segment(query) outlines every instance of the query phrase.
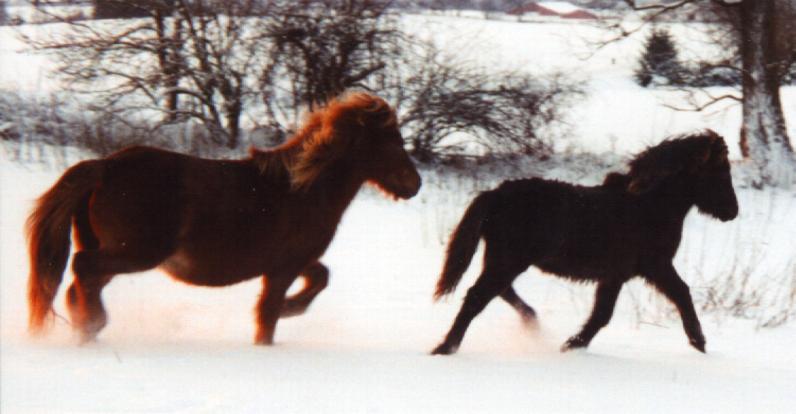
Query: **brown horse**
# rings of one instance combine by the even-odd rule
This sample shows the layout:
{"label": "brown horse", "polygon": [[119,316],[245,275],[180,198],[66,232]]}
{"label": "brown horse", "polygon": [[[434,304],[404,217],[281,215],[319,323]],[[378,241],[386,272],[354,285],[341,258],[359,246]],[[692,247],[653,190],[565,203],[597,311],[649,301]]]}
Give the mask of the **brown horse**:
{"label": "brown horse", "polygon": [[[270,151],[252,150],[250,158],[239,160],[208,160],[152,148],[140,147],[129,148],[102,159],[82,162],[69,169],[52,188],[39,199],[27,225],[31,265],[28,297],[30,310],[29,329],[35,333],[43,329],[65,269],[70,248],[70,227],[74,227],[77,250],[73,258],[74,281],[67,291],[67,303],[72,323],[83,341],[93,340],[108,320],[101,299],[102,289],[116,274],[138,272],[159,267],[177,279],[197,286],[225,286],[263,275],[263,290],[256,309],[256,344],[272,344],[277,318],[301,314],[328,282],[328,269],[318,261],[332,240],[343,213],[364,182],[371,182],[396,198],[409,199],[417,193],[422,182],[405,150],[394,112],[383,99],[359,92],[336,101],[310,115],[305,126],[288,142]],[[286,299],[286,291],[300,274],[306,281],[304,289]]]}
{"label": "brown horse", "polygon": [[463,305],[443,342],[433,350],[432,354],[450,354],[456,352],[470,323],[494,297],[499,296],[513,307],[527,320],[535,320],[536,312],[518,296],[512,286],[513,281],[531,265],[549,273],[574,280],[596,282],[597,286],[592,314],[583,327],[562,346],[562,351],[586,347],[601,328],[610,321],[622,284],[639,275],[669,299],[678,308],[689,343],[699,351],[705,352],[705,341],[688,286],[679,276],[672,263],[679,246],[685,217],[694,205],[701,212],[723,221],[733,220],[738,214],[738,203],[732,184],[727,148],[724,139],[710,130],[704,132],[668,140],[643,152],[631,162],[629,174],[610,173],[599,187],[583,187],[561,182],[538,179],[508,181],[493,190],[482,193],[469,205],[451,239],[444,268],[435,293],[437,298],[453,292],[470,263],[480,239],[486,241],[482,273],[466,294]]}

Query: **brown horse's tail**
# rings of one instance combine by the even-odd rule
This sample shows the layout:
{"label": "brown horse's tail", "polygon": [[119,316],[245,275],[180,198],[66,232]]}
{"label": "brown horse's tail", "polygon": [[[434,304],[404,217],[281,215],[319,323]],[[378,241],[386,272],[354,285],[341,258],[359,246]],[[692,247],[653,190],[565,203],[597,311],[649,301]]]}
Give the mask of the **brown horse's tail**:
{"label": "brown horse's tail", "polygon": [[434,295],[435,300],[454,291],[462,276],[468,267],[477,248],[481,235],[481,226],[491,207],[496,194],[492,192],[484,192],[475,198],[466,210],[462,219],[455,230],[448,245],[446,260],[441,276],[437,283]]}
{"label": "brown horse's tail", "polygon": [[53,300],[58,290],[67,261],[70,249],[70,233],[72,217],[80,204],[99,181],[102,169],[99,161],[86,161],[78,164],[68,170],[53,187],[38,199],[35,207],[26,224],[29,247],[30,263],[30,273],[28,285],[29,329],[32,333],[42,332],[47,317],[51,311]]}

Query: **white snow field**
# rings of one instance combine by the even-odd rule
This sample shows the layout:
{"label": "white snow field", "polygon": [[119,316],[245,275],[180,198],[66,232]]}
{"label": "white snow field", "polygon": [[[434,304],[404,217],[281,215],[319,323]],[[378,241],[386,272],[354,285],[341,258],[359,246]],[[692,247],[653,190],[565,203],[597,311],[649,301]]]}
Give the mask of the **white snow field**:
{"label": "white snow field", "polygon": [[[402,202],[390,201],[368,188],[353,201],[324,260],[331,270],[330,286],[318,297],[305,315],[279,321],[275,347],[253,346],[253,308],[261,287],[258,279],[226,288],[200,288],[178,283],[158,271],[119,276],[103,291],[110,322],[96,343],[79,347],[65,320],[57,319],[49,336],[34,340],[26,334],[27,310],[25,300],[28,267],[23,225],[34,199],[55,182],[65,166],[18,163],[0,159],[0,413],[198,413],[235,412],[367,413],[454,412],[792,413],[796,404],[796,324],[792,321],[776,328],[760,328],[759,308],[748,318],[734,318],[731,310],[699,311],[707,340],[707,355],[690,348],[673,308],[638,281],[623,290],[614,318],[585,351],[559,353],[559,346],[589,315],[593,286],[573,284],[529,269],[514,285],[540,315],[540,327],[527,329],[510,307],[496,300],[474,321],[457,355],[434,358],[427,353],[443,338],[480,266],[477,255],[455,295],[436,304],[431,299],[449,235],[480,183],[424,172],[425,184],[417,198]],[[576,58],[578,36],[590,37],[598,29],[572,24],[539,24],[413,16],[406,22],[452,43],[477,34],[492,46],[477,57],[487,64],[510,64],[512,59],[539,69],[581,70],[590,95],[573,108],[578,120],[569,148],[631,154],[671,134],[709,126],[735,141],[740,120],[738,108],[711,114],[681,113],[664,108],[660,103],[678,99],[676,92],[641,90],[629,80],[639,39],[606,48],[589,61]],[[738,219],[724,224],[693,212],[687,219],[682,246],[675,263],[696,296],[705,294],[733,264],[749,267],[761,291],[758,308],[782,301],[793,280],[796,225],[796,197],[793,192],[737,188],[741,210]],[[22,51],[8,28],[0,28],[0,87],[34,94],[59,87],[46,73],[49,61]],[[791,86],[784,93],[786,117],[796,119],[796,94]],[[565,172],[551,171],[547,175],[593,184],[600,175],[572,177]],[[56,313],[65,315],[63,292],[72,278],[67,271],[56,301]]]}

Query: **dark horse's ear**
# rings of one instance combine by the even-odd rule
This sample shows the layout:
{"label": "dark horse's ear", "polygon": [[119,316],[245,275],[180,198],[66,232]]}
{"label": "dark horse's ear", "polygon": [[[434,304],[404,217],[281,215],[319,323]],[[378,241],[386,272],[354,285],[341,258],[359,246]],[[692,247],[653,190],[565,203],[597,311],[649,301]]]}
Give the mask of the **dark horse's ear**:
{"label": "dark horse's ear", "polygon": [[605,188],[613,189],[618,190],[625,190],[630,182],[630,178],[628,175],[615,172],[607,174],[604,179],[602,185]]}
{"label": "dark horse's ear", "polygon": [[654,187],[654,185],[660,180],[655,180],[651,177],[645,176],[637,176],[630,181],[627,188],[628,192],[635,194],[641,194]]}

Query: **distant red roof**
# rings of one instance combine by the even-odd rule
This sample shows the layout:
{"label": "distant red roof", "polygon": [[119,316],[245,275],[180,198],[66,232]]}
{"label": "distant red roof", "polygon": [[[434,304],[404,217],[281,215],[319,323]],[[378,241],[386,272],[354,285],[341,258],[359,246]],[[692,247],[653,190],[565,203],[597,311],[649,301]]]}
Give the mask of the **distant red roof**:
{"label": "distant red roof", "polygon": [[[579,19],[597,19],[598,17],[592,13],[573,5],[566,3],[572,11],[566,12],[558,11],[552,8],[545,7],[545,5],[533,2],[508,11],[508,13],[514,15],[522,15],[528,13],[535,13],[544,16],[557,16],[562,18]],[[563,2],[554,2],[559,4],[563,4]]]}
{"label": "distant red roof", "polygon": [[578,10],[573,12],[560,16],[564,18],[577,19],[597,19],[597,16],[585,10]]}

